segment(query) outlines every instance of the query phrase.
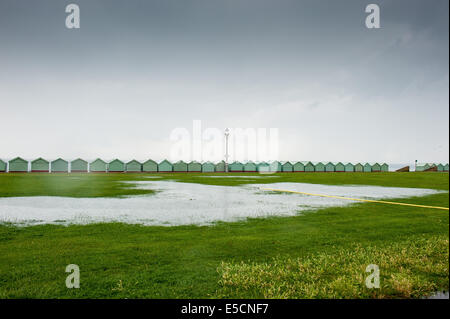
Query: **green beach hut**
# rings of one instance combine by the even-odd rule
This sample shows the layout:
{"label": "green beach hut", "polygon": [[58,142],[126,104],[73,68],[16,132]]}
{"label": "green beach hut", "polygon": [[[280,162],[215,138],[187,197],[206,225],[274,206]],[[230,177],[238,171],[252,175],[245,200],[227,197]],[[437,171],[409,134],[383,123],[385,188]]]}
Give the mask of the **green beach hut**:
{"label": "green beach hut", "polygon": [[378,163],[374,163],[371,168],[372,172],[381,172],[381,165]]}
{"label": "green beach hut", "polygon": [[250,161],[248,162],[246,162],[243,166],[244,173],[245,172],[257,172],[257,166],[254,162]]}
{"label": "green beach hut", "polygon": [[229,165],[229,172],[243,172],[243,170],[244,168],[242,163],[236,161],[234,162]]}
{"label": "green beach hut", "polygon": [[142,171],[145,172],[157,172],[158,170],[158,164],[154,161],[150,159],[146,161],[142,164]]}
{"label": "green beach hut", "polygon": [[269,163],[265,162],[261,162],[257,164],[257,171],[260,172],[269,172],[270,170]]}
{"label": "green beach hut", "polygon": [[225,162],[223,161],[221,161],[215,164],[215,171],[218,172],[225,172]]}
{"label": "green beach hut", "polygon": [[188,171],[188,167],[187,163],[181,160],[173,164],[173,171],[176,172],[186,172]]}
{"label": "green beach hut", "polygon": [[28,172],[28,162],[25,160],[19,157],[17,157],[9,161],[9,172]]}
{"label": "green beach hut", "polygon": [[430,168],[431,167],[429,163],[418,163],[416,166],[415,172],[416,171],[424,171]]}
{"label": "green beach hut", "polygon": [[284,172],[293,172],[293,167],[292,163],[291,163],[288,161],[281,163],[281,171]]}
{"label": "green beach hut", "polygon": [[448,163],[444,165],[444,171],[448,172],[449,170],[449,164]]}
{"label": "green beach hut", "polygon": [[215,167],[214,163],[210,162],[206,162],[202,164],[202,172],[208,173],[213,172],[215,171]]}
{"label": "green beach hut", "polygon": [[46,160],[42,158],[40,158],[33,160],[31,163],[31,172],[43,172],[48,173],[50,168],[50,166],[49,161]]}
{"label": "green beach hut", "polygon": [[173,171],[173,167],[172,163],[167,160],[164,160],[158,164],[158,172],[171,172]]}
{"label": "green beach hut", "polygon": [[315,167],[313,163],[311,162],[303,162],[304,164],[304,171],[307,172],[315,172]]}
{"label": "green beach hut", "polygon": [[99,158],[90,163],[89,167],[89,171],[92,172],[107,172],[107,164],[106,162]]}
{"label": "green beach hut", "polygon": [[200,163],[196,161],[190,161],[192,162],[188,163],[188,171],[191,172],[200,172],[202,171],[202,167],[201,163]]}
{"label": "green beach hut", "polygon": [[363,172],[364,170],[364,166],[360,163],[358,163],[354,165],[354,171],[357,172]]}
{"label": "green beach hut", "polygon": [[437,167],[437,171],[439,172],[443,172],[444,170],[444,165],[440,163],[436,165]]}
{"label": "green beach hut", "polygon": [[364,165],[363,172],[371,172],[372,170],[372,165],[369,163],[365,163]]}
{"label": "green beach hut", "polygon": [[132,160],[126,163],[126,169],[125,167],[126,172],[137,173],[142,171],[142,165],[139,161],[135,160]]}
{"label": "green beach hut", "polygon": [[0,172],[6,172],[7,164],[6,162],[0,159]]}
{"label": "green beach hut", "polygon": [[381,171],[384,172],[388,172],[389,170],[389,165],[387,163],[383,163],[381,166]]}
{"label": "green beach hut", "polygon": [[355,169],[353,164],[351,163],[347,163],[345,166],[345,167],[344,171],[347,172],[354,172]]}
{"label": "green beach hut", "polygon": [[335,166],[332,162],[328,162],[327,164],[326,162],[325,168],[325,172],[334,172],[335,170]]}
{"label": "green beach hut", "polygon": [[296,162],[293,166],[293,172],[305,172],[305,166],[304,162]]}
{"label": "green beach hut", "polygon": [[325,172],[325,165],[321,162],[316,162],[318,163],[314,163],[315,171],[316,172]]}
{"label": "green beach hut", "polygon": [[59,158],[51,162],[51,172],[54,173],[67,173],[69,164],[68,161],[67,161],[63,159]]}
{"label": "green beach hut", "polygon": [[282,170],[282,166],[281,162],[277,161],[274,161],[269,163],[270,165],[270,171],[273,172],[281,172]]}
{"label": "green beach hut", "polygon": [[335,172],[345,172],[345,165],[341,162],[336,162],[338,163],[333,163],[335,167]]}
{"label": "green beach hut", "polygon": [[71,172],[88,172],[88,162],[82,159],[79,158],[74,160],[70,163],[71,170],[70,168]]}
{"label": "green beach hut", "polygon": [[124,172],[125,170],[125,163],[122,161],[118,159],[115,159],[108,163],[108,172]]}

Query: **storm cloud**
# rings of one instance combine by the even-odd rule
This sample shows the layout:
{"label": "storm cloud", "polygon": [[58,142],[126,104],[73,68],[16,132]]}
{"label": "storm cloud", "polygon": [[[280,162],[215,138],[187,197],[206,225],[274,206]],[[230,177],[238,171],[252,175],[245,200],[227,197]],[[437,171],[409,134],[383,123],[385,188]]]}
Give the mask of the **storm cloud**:
{"label": "storm cloud", "polygon": [[[413,161],[447,162],[449,154],[449,66],[448,1],[382,1],[206,0],[93,1],[73,0],[81,9],[81,29],[67,29],[65,8],[69,1],[43,0],[37,1],[1,0],[0,8],[0,157],[59,157],[164,159],[170,152],[170,133],[176,126],[191,129],[193,120],[201,120],[203,127],[279,128],[279,160],[376,161],[394,163],[409,163]],[[381,8],[381,29],[366,29],[365,6],[376,2]]]}

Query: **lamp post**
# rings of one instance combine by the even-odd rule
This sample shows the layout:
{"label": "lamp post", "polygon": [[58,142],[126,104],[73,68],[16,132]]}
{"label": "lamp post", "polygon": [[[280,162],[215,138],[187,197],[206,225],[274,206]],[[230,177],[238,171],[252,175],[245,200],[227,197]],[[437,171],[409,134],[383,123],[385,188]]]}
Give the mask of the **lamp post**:
{"label": "lamp post", "polygon": [[225,141],[226,145],[225,154],[225,172],[229,173],[228,172],[228,160],[229,156],[228,151],[228,140],[230,132],[230,131],[227,127],[225,130],[224,136],[225,134]]}

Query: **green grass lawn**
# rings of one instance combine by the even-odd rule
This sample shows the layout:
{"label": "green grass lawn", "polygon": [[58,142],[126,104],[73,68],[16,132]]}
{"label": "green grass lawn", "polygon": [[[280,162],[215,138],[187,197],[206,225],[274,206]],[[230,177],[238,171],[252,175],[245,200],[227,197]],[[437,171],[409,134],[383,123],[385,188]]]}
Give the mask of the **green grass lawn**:
{"label": "green grass lawn", "polygon": [[[440,289],[448,289],[449,263],[449,211],[368,203],[360,203],[347,207],[329,208],[292,217],[257,219],[232,223],[218,223],[213,226],[191,226],[163,227],[131,225],[117,223],[64,226],[46,225],[20,228],[8,225],[0,225],[0,298],[260,298],[406,298],[423,296]],[[149,180],[146,174],[0,174],[0,197],[15,196],[41,196],[110,197],[149,194],[149,190],[138,190],[123,185],[120,181]],[[296,182],[429,188],[443,190],[449,190],[449,174],[432,173],[284,173],[271,177],[246,180],[241,178],[208,178],[206,174],[160,174],[161,178],[214,185],[238,185],[247,183]],[[404,202],[449,207],[449,194],[445,193],[400,200]],[[381,289],[369,289],[365,287],[365,269],[369,262],[380,266]],[[67,289],[65,285],[65,267],[69,264],[78,264],[81,274],[81,289]]]}

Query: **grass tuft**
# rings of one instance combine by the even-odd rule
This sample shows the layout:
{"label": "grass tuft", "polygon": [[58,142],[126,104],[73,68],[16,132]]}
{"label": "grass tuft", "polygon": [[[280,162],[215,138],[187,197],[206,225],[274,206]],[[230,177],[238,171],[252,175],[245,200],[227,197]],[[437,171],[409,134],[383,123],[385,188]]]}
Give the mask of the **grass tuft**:
{"label": "grass tuft", "polygon": [[[325,253],[320,253],[302,258],[291,258],[287,256],[278,256],[267,262],[222,262],[218,268],[220,289],[215,293],[217,298],[240,298],[244,296],[252,298],[274,298],[278,299],[297,298],[417,298],[431,293],[439,289],[448,289],[449,255],[449,242],[447,236],[418,236],[407,241],[397,242],[381,247],[375,245],[363,247],[357,244],[347,249],[338,249]],[[368,264],[375,264],[379,266],[380,272],[380,288],[367,288],[365,283],[367,276],[371,274],[365,271]]]}

